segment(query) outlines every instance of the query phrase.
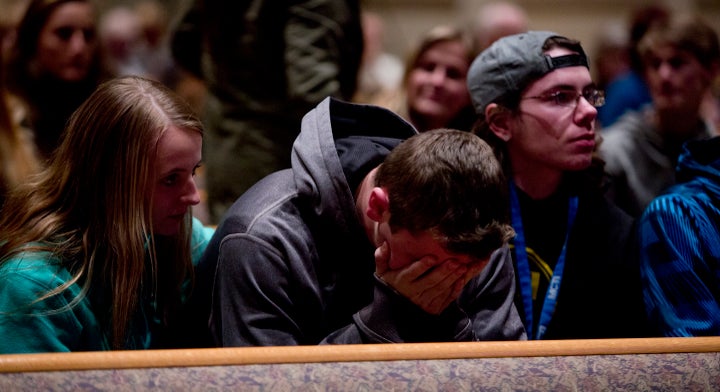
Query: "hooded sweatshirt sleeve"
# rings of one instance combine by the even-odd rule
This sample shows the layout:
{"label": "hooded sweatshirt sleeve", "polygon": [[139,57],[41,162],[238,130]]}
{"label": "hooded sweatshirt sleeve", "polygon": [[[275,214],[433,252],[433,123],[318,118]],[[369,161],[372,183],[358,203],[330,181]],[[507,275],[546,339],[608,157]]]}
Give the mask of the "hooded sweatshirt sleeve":
{"label": "hooded sweatshirt sleeve", "polygon": [[369,343],[498,340],[526,340],[526,335],[523,325],[513,301],[515,289],[515,282],[511,256],[507,245],[493,253],[488,264],[480,274],[466,285],[460,297],[438,316],[427,313],[376,278],[375,296],[372,303],[355,314],[352,324],[332,334],[323,340],[323,343]]}
{"label": "hooded sweatshirt sleeve", "polygon": [[[428,314],[376,278],[373,301],[357,312],[347,326],[328,332],[326,316],[322,311],[319,292],[323,289],[315,284],[311,268],[300,268],[262,239],[246,234],[237,234],[224,238],[218,260],[210,325],[216,344],[223,346],[304,345],[313,344],[344,344],[437,341],[469,341],[474,339],[470,317],[455,303],[439,316]],[[236,254],[244,254],[244,263],[239,263],[234,259]]]}
{"label": "hooded sweatshirt sleeve", "polygon": [[456,303],[452,303],[441,315],[433,315],[426,312],[396,292],[377,277],[373,302],[358,312],[353,317],[353,323],[335,332],[324,339],[323,344],[391,343],[473,341],[473,333],[470,320],[463,310]]}

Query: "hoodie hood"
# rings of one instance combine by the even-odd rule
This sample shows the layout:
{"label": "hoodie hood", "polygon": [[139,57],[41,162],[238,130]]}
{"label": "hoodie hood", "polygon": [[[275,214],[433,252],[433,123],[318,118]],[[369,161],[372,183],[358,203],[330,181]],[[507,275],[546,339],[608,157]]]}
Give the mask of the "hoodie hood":
{"label": "hoodie hood", "polygon": [[[300,133],[293,145],[291,161],[297,191],[303,196],[312,196],[306,200],[313,200],[313,208],[318,216],[326,217],[337,221],[343,213],[346,219],[355,218],[354,199],[353,195],[355,191],[348,183],[348,177],[355,187],[358,180],[381,162],[385,155],[400,142],[416,134],[415,128],[399,116],[389,110],[376,106],[350,103],[328,97],[303,117]],[[338,140],[352,137],[352,142]]]}
{"label": "hoodie hood", "polygon": [[720,135],[709,139],[689,142],[684,145],[682,154],[679,158],[677,168],[677,176],[678,182],[685,182],[691,180],[702,181],[709,191],[713,192],[716,197],[720,196]]}

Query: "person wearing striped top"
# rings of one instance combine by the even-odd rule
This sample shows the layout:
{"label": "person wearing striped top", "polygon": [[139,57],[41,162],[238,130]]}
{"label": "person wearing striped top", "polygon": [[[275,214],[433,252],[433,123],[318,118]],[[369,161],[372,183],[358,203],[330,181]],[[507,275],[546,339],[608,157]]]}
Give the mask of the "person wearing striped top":
{"label": "person wearing striped top", "polygon": [[641,271],[644,289],[644,298],[650,320],[659,333],[666,336],[705,336],[720,335],[720,135],[709,140],[687,143],[678,163],[677,172],[679,183],[652,201],[640,218],[638,227],[641,250]]}

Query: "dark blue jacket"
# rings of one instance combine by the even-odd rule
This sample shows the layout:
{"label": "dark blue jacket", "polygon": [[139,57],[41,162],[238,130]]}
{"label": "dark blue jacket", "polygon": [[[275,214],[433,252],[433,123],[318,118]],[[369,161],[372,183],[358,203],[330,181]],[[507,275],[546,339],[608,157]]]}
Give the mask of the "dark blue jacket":
{"label": "dark blue jacket", "polygon": [[720,136],[708,140],[687,143],[678,163],[677,174],[679,183],[654,200],[646,209],[639,222],[641,249],[641,269],[644,286],[644,296],[648,314],[654,326],[665,336],[697,336],[720,335]]}

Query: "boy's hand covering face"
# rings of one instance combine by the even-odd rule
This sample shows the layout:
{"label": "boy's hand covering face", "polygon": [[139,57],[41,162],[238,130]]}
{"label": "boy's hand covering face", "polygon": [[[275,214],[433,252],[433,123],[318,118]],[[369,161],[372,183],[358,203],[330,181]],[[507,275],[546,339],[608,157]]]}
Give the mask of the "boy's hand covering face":
{"label": "boy's hand covering face", "polygon": [[376,275],[387,284],[399,293],[430,314],[440,314],[454,301],[458,298],[467,282],[479,274],[487,264],[487,259],[464,264],[453,258],[442,259],[429,255],[421,258],[398,269],[389,269],[390,258],[390,246],[385,242],[375,251]]}
{"label": "boy's hand covering face", "polygon": [[440,314],[454,301],[458,298],[464,286],[487,266],[488,259],[479,260],[468,255],[459,255],[448,252],[429,230],[414,234],[405,229],[399,229],[393,232],[390,228],[389,198],[384,188],[374,187],[369,196],[366,215],[374,224],[370,238],[378,247],[375,252],[376,275],[388,285],[425,311],[431,314]]}

